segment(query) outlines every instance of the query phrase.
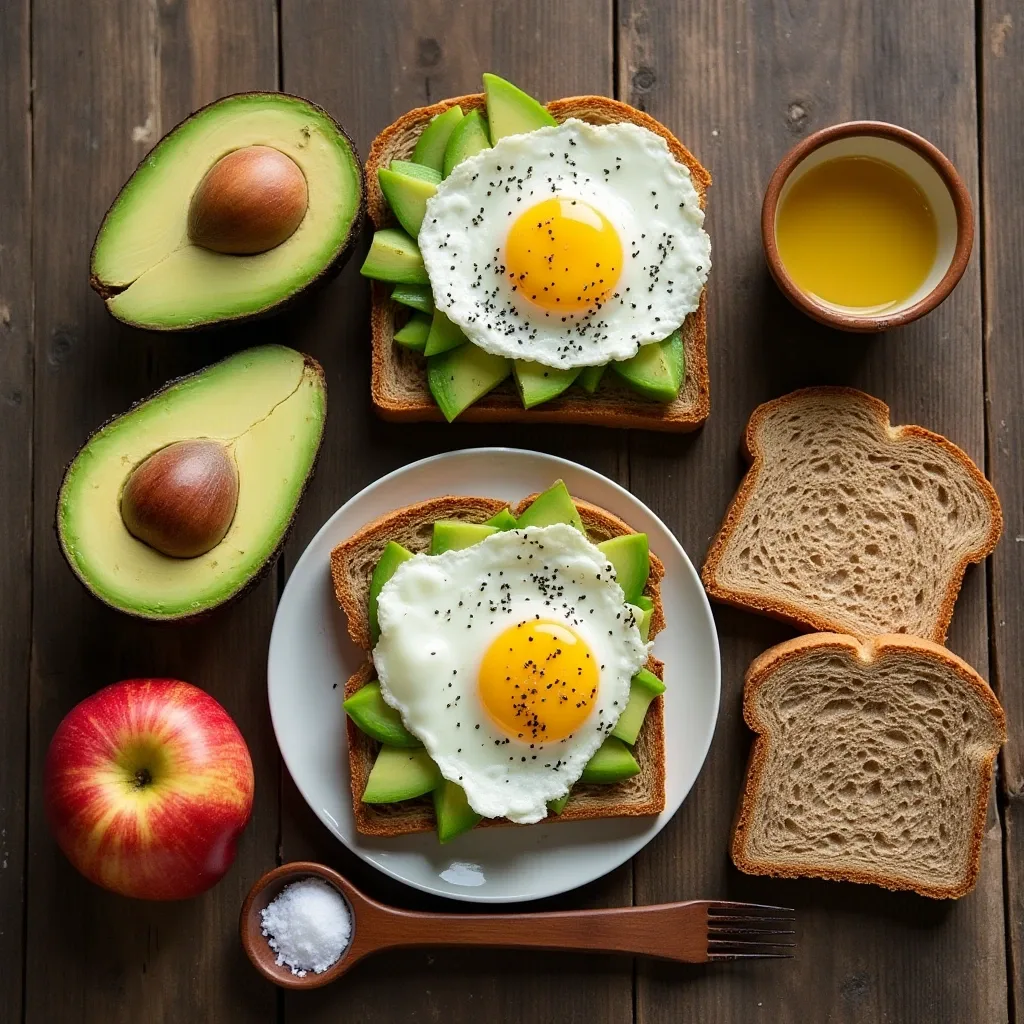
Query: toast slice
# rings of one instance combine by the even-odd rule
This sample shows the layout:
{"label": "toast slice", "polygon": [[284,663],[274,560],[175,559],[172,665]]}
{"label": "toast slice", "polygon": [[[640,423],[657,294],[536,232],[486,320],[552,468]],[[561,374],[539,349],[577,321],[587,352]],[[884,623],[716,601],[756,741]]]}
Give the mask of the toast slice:
{"label": "toast slice", "polygon": [[[345,683],[345,699],[375,676],[370,657],[372,642],[367,612],[370,580],[382,550],[389,541],[396,541],[415,553],[429,549],[434,520],[443,519],[483,522],[509,505],[497,499],[448,495],[434,498],[387,513],[336,546],[331,552],[331,574],[336,598],[346,614],[349,633],[355,644],[367,652],[367,662]],[[665,807],[665,763],[663,697],[658,696],[651,702],[633,752],[642,770],[637,776],[619,783],[603,785],[576,785],[561,815],[549,815],[545,822],[658,814]],[[380,745],[346,719],[353,804],[357,830],[363,834],[384,837],[435,830],[434,811],[429,798],[386,805],[362,804],[361,796]],[[588,536],[595,543],[635,531],[611,512],[572,496]],[[650,552],[650,573],[644,593],[654,602],[649,635],[652,640],[665,624],[660,588],[665,568],[654,552]],[[518,517],[538,495],[532,493],[510,509]],[[647,667],[661,679],[663,675],[663,664],[651,656]],[[504,819],[484,819],[477,827],[513,824]]]}
{"label": "toast slice", "polygon": [[[697,310],[687,316],[682,328],[686,365],[685,380],[676,400],[663,404],[647,400],[608,373],[593,397],[572,389],[555,399],[525,411],[512,383],[508,381],[466,409],[458,418],[460,422],[551,422],[681,432],[697,429],[706,420],[710,410],[705,290]],[[423,357],[393,342],[399,306],[389,299],[390,287],[375,282],[372,291],[371,331],[372,341],[371,397],[380,417],[394,421],[443,421],[443,416],[428,388]],[[466,112],[484,108],[483,93],[446,99],[435,104],[411,110],[383,130],[372,143],[365,169],[368,211],[376,229],[396,223],[379,186],[377,171],[395,159],[409,159],[421,131],[433,117],[457,104]],[[598,96],[582,96],[551,101],[546,108],[559,123],[571,117],[597,124],[629,121],[664,138],[676,160],[688,168],[703,210],[711,180],[709,172],[669,130],[642,111],[615,100]]]}
{"label": "toast slice", "polygon": [[976,885],[995,756],[1006,737],[1004,712],[987,684],[969,665],[937,643],[903,635],[887,635],[863,642],[849,636],[824,633],[797,638],[768,650],[753,662],[745,676],[744,719],[756,734],[732,839],[732,860],[743,872],[781,877],[807,876],[874,884],[891,889],[908,889],[933,898],[960,898]]}
{"label": "toast slice", "polygon": [[993,488],[967,454],[945,438],[918,426],[890,426],[888,406],[856,389],[820,387],[801,390],[757,407],[749,420],[744,437],[745,453],[751,464],[710,547],[701,575],[709,595],[728,604],[772,615],[805,629],[842,632],[862,636],[904,632],[943,643],[966,568],[991,553],[1002,531],[1002,512]]}

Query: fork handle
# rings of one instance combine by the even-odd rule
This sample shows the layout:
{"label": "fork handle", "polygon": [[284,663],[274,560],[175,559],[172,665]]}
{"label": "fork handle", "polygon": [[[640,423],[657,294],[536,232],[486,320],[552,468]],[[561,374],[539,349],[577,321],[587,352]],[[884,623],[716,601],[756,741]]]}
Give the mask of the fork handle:
{"label": "fork handle", "polygon": [[510,948],[587,951],[647,956],[697,964],[707,960],[707,903],[698,901],[645,906],[526,914],[483,915],[439,914],[407,911],[378,904],[374,908],[385,912],[361,917],[359,925],[367,944],[366,952],[388,948],[477,946]]}

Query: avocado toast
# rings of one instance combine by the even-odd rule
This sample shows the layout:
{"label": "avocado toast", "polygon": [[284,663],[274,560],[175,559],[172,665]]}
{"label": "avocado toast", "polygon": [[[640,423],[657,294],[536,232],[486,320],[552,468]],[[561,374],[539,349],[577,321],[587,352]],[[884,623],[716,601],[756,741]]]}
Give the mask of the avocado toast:
{"label": "avocado toast", "polygon": [[[679,329],[657,344],[643,344],[634,358],[562,371],[523,360],[502,360],[450,336],[444,315],[434,308],[431,283],[413,233],[422,225],[427,200],[444,181],[443,169],[417,168],[416,160],[431,160],[429,150],[436,137],[447,129],[449,147],[460,141],[456,133],[470,122],[483,131],[495,105],[494,95],[515,92],[523,105],[534,104],[533,120],[511,126],[521,132],[574,119],[592,126],[629,125],[652,134],[685,172],[703,209],[711,176],[677,138],[647,114],[614,100],[594,95],[557,100],[544,107],[494,76],[484,76],[491,102],[488,108],[484,94],[457,97],[410,111],[379,134],[373,143],[366,166],[368,211],[378,230],[362,272],[372,281],[372,399],[380,416],[401,422],[458,418],[474,422],[565,422],[671,431],[693,430],[706,420],[710,405],[706,344],[706,305],[704,292]],[[396,201],[395,182],[402,178],[409,184]],[[477,139],[485,147],[496,141],[492,127],[490,141]]]}
{"label": "avocado toast", "polygon": [[[507,503],[491,498],[444,496],[399,509],[374,521],[332,550],[331,568],[335,594],[347,617],[350,636],[369,655],[375,643],[374,598],[381,589],[380,576],[395,571],[395,564],[388,565],[389,553],[400,546],[405,552],[398,561],[410,558],[410,553],[436,550],[437,524],[459,523],[486,534],[485,522],[504,522],[510,531],[536,501],[539,495],[531,495],[510,509]],[[592,818],[657,814],[664,808],[665,784],[663,708],[660,700],[662,665],[651,657],[641,675],[651,688],[637,687],[638,708],[624,710],[614,731],[566,799],[549,805],[548,820],[582,820]],[[454,832],[447,827],[446,812],[432,808],[453,794],[465,801],[457,785],[428,776],[420,780],[420,798],[376,803],[364,800],[381,749],[410,761],[426,752],[391,746],[404,740],[382,732],[389,742],[384,747],[355,723],[366,724],[356,704],[371,695],[375,671],[369,660],[345,685],[350,776],[356,825],[361,833],[386,837],[437,829],[442,841],[472,825],[511,824],[505,819],[473,816]],[[631,535],[642,538],[611,513],[578,499],[571,499],[588,539],[596,544]],[[640,633],[652,637],[665,626],[659,589],[664,567],[652,553],[637,601],[646,611]],[[378,707],[403,732],[401,720],[394,709],[378,703]],[[603,776],[598,769],[606,755],[614,762]],[[559,489],[569,504],[564,486],[559,481],[542,499]],[[405,747],[419,745],[415,737],[406,736]],[[587,782],[591,778],[619,779],[613,782]],[[623,582],[630,569],[621,562]],[[632,685],[629,703],[635,703]]]}

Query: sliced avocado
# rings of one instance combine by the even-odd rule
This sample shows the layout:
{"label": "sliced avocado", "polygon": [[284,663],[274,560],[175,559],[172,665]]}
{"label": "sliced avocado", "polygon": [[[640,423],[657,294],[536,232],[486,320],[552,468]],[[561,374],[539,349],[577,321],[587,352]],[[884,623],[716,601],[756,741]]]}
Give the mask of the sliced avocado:
{"label": "sliced avocado", "polygon": [[417,237],[425,215],[427,201],[436,193],[436,185],[421,178],[406,175],[390,169],[380,168],[378,172],[378,179],[382,191],[397,219],[401,225],[413,239]]}
{"label": "sliced avocado", "polygon": [[624,592],[626,603],[636,604],[646,584],[650,570],[650,564],[648,538],[645,533],[634,533],[614,537],[597,545],[599,549],[612,565],[615,571],[617,581]]}
{"label": "sliced avocado", "polygon": [[431,792],[441,780],[440,770],[424,748],[414,750],[389,746],[382,746],[370,772],[362,798],[363,803],[392,803],[415,798]]}
{"label": "sliced avocado", "polygon": [[629,698],[628,702],[611,733],[611,737],[616,737],[631,746],[635,744],[651,701],[665,690],[665,684],[647,669],[642,669],[631,679]]}
{"label": "sliced avocado", "polygon": [[392,171],[407,176],[416,178],[437,185],[442,180],[440,171],[428,166],[422,165],[416,162],[400,160],[392,160],[389,166]]}
{"label": "sliced avocado", "polygon": [[520,515],[517,520],[517,527],[523,529],[529,526],[546,526],[558,523],[566,523],[585,533],[581,517],[563,481],[558,480],[548,489],[537,496],[531,504]]}
{"label": "sliced avocado", "polygon": [[429,285],[429,278],[418,247],[414,239],[400,229],[386,228],[375,232],[371,245],[360,271],[363,276],[393,283]]}
{"label": "sliced avocado", "polygon": [[348,715],[361,731],[381,743],[395,747],[416,748],[423,746],[418,738],[406,729],[398,711],[386,703],[382,696],[379,681],[374,680],[364,685],[342,704]]}
{"label": "sliced avocado", "polygon": [[433,800],[436,822],[436,828],[439,842],[443,844],[470,830],[483,818],[470,807],[465,792],[461,786],[443,778],[440,783],[433,791]]}
{"label": "sliced avocado", "polygon": [[429,315],[433,313],[434,307],[432,291],[429,285],[419,285],[397,284],[392,290],[391,297],[394,301]]}
{"label": "sliced avocado", "polygon": [[380,634],[377,610],[377,603],[380,592],[401,563],[413,557],[413,554],[400,544],[391,540],[384,548],[371,576],[368,599],[368,620],[372,639],[375,644]]}
{"label": "sliced avocado", "polygon": [[479,110],[473,110],[457,123],[450,136],[444,154],[443,175],[446,179],[455,167],[464,160],[491,146],[485,119]]}
{"label": "sliced avocado", "polygon": [[423,314],[417,313],[411,317],[403,327],[395,333],[394,340],[404,347],[414,351],[423,352],[431,329],[431,318]]}
{"label": "sliced avocado", "polygon": [[430,551],[430,555],[437,555],[449,550],[459,550],[473,546],[492,534],[499,532],[496,527],[480,523],[472,523],[454,520],[439,520],[434,522]]}
{"label": "sliced avocado", "polygon": [[577,380],[581,387],[589,394],[595,393],[607,367],[607,363],[602,365],[583,367]]}
{"label": "sliced avocado", "polygon": [[646,643],[649,639],[650,628],[653,612],[653,602],[644,595],[640,595],[637,600],[637,604],[629,606],[634,615],[642,640]]}
{"label": "sliced avocado", "polygon": [[582,783],[601,784],[620,782],[639,773],[640,768],[628,746],[615,736],[610,735],[597,750],[585,767],[580,779]]}
{"label": "sliced avocado", "polygon": [[[60,546],[73,572],[93,594],[110,606],[139,617],[160,620],[189,618],[226,602],[259,578],[278,552],[314,466],[323,434],[326,411],[325,381],[320,366],[310,358],[283,346],[270,345],[246,350],[170,384],[97,430],[85,443],[65,472],[57,499],[56,524]],[[232,520],[220,542],[195,558],[168,557],[134,537],[121,517],[121,494],[128,478],[151,455],[180,441],[199,438],[220,441],[237,468],[238,492]]]}
{"label": "sliced avocado", "polygon": [[439,173],[442,171],[445,151],[451,134],[456,125],[463,120],[463,110],[456,104],[434,117],[422,131],[412,154],[412,162],[432,168]]}
{"label": "sliced avocado", "polygon": [[[303,98],[279,93],[247,93],[229,96],[200,109],[165,135],[143,160],[111,205],[99,230],[91,255],[91,282],[117,320],[154,330],[176,330],[249,317],[270,311],[342,265],[361,224],[363,184],[359,158],[343,129],[321,109]],[[189,218],[193,198],[207,173],[227,155],[257,147],[278,151],[297,168],[305,182],[305,212],[296,207],[298,225],[276,246],[247,255],[211,250],[191,240]]]}
{"label": "sliced avocado", "polygon": [[560,369],[549,367],[537,362],[516,359],[513,364],[516,383],[524,408],[528,409],[555,398],[567,389],[580,374],[581,368]]}
{"label": "sliced avocado", "polygon": [[440,310],[435,308],[432,315],[432,321],[424,352],[428,357],[440,354],[466,344],[468,340],[462,330]]}
{"label": "sliced avocado", "polygon": [[645,397],[658,402],[671,402],[678,396],[685,374],[685,356],[681,334],[678,330],[662,341],[642,346],[636,355],[627,360],[610,363],[614,371],[636,391]]}
{"label": "sliced avocado", "polygon": [[427,370],[428,383],[431,393],[448,422],[452,421],[463,411],[507,378],[512,370],[511,361],[503,357],[492,355],[471,344],[467,344],[428,359]]}
{"label": "sliced avocado", "polygon": [[505,531],[515,529],[517,525],[516,519],[512,514],[509,508],[506,507],[486,521],[484,525],[493,526],[501,531]]}
{"label": "sliced avocado", "polygon": [[492,144],[506,136],[525,133],[544,127],[557,125],[556,120],[538,101],[507,81],[493,74],[484,73],[483,80],[490,134]]}
{"label": "sliced avocado", "polygon": [[547,806],[549,813],[559,816],[562,812],[568,802],[571,795],[571,791],[559,798],[548,801]]}

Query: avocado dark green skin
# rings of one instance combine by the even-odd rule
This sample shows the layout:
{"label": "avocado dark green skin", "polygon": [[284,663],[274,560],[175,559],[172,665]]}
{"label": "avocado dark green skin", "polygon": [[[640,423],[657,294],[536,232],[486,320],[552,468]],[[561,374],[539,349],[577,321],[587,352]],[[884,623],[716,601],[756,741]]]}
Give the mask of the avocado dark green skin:
{"label": "avocado dark green skin", "polygon": [[[350,136],[340,123],[316,103],[296,94],[249,91],[225,95],[197,109],[166,132],[125,181],[101,219],[89,256],[90,286],[104,301],[124,289],[107,287],[92,271],[96,246],[102,226],[141,165],[158,149],[171,134],[203,112],[225,100],[240,96],[288,96],[306,103],[331,122],[350,148],[359,171],[359,199],[356,212],[348,231],[331,260],[309,283],[290,295],[261,309],[203,324],[176,326],[154,326],[146,325],[143,329],[157,333],[197,333],[226,324],[237,324],[260,319],[285,310],[301,297],[308,295],[335,277],[347,263],[362,231],[366,216],[366,190],[364,164]],[[136,323],[120,319],[106,307],[112,317],[133,327],[140,327]]]}
{"label": "avocado dark green skin", "polygon": [[[162,623],[198,622],[236,602],[261,583],[273,567],[290,535],[307,489],[318,467],[325,430],[322,430],[310,468],[296,502],[292,515],[278,543],[258,570],[235,592],[219,604],[193,613],[174,616],[154,616],[128,610],[112,604],[93,590],[88,581],[78,570],[68,556],[59,527],[60,500],[67,474],[78,455],[102,429],[142,405],[156,398],[169,389],[205,371],[208,366],[194,372],[170,380],[149,395],[133,403],[125,412],[111,416],[91,432],[65,465],[54,509],[53,528],[60,551],[73,575],[91,596],[116,612],[149,622]],[[326,377],[320,362],[303,352],[304,364],[317,375],[323,388],[325,408],[324,421],[326,426],[327,392]]]}

